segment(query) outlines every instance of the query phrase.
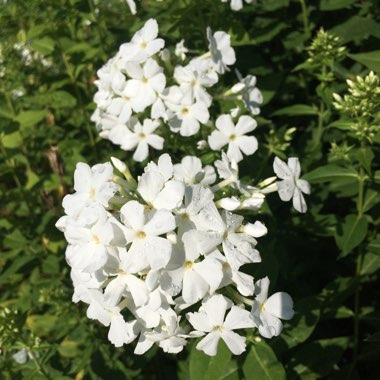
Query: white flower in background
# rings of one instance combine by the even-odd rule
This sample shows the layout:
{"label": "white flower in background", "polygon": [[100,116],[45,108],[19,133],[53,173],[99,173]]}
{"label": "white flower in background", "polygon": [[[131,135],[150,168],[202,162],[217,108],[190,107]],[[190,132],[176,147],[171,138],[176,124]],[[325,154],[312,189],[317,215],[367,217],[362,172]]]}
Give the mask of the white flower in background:
{"label": "white flower in background", "polygon": [[274,171],[281,181],[277,181],[278,192],[282,201],[288,201],[293,198],[293,206],[298,212],[305,213],[307,210],[307,206],[302,193],[310,194],[310,184],[305,180],[299,178],[301,171],[299,159],[295,157],[290,157],[287,164],[279,158],[275,156],[273,167]]}
{"label": "white flower in background", "polygon": [[220,115],[216,121],[216,126],[217,130],[212,132],[208,139],[208,142],[212,150],[219,150],[228,144],[227,155],[230,159],[239,162],[243,159],[242,151],[245,155],[252,155],[257,150],[258,146],[256,137],[252,136],[246,136],[246,134],[254,130],[257,125],[256,121],[251,117],[244,115],[240,117],[235,127],[231,115]]}
{"label": "white flower in background", "polygon": [[[233,305],[233,302],[222,295],[214,295],[205,302],[203,302],[199,312],[189,313],[185,315],[195,330],[192,334],[195,336],[200,336],[207,335],[196,345],[197,349],[204,351],[207,355],[216,356],[219,339],[223,339],[226,344],[233,354],[238,355],[245,351],[246,347],[245,342],[245,337],[241,336],[233,331],[237,329],[251,328],[255,325],[250,317],[249,312],[237,306]],[[227,309],[229,310],[226,316]]]}
{"label": "white flower in background", "polygon": [[270,282],[267,276],[266,277],[256,282],[255,290],[256,296],[252,306],[251,316],[261,335],[266,338],[271,338],[280,334],[283,328],[282,323],[280,319],[287,320],[291,319],[294,314],[293,305],[293,301],[289,294],[282,292],[277,292],[268,298],[268,291]]}
{"label": "white flower in background", "polygon": [[[222,0],[222,2],[227,3],[225,2],[230,2],[230,4],[231,10],[236,11],[238,11],[242,9],[243,7],[243,0]],[[249,4],[253,3],[254,0],[245,0],[246,3]]]}
{"label": "white flower in background", "polygon": [[122,57],[124,61],[131,62],[144,62],[150,57],[157,53],[164,47],[165,43],[163,39],[157,38],[158,34],[158,26],[157,21],[153,19],[149,19],[145,24],[142,29],[136,32],[129,43],[122,44],[120,47],[119,52]]}
{"label": "white flower in background", "polygon": [[216,71],[221,74],[228,70],[228,65],[233,65],[236,61],[235,51],[231,46],[230,36],[226,33],[222,31],[218,31],[213,34],[211,28],[207,27],[207,37],[209,41],[209,49],[211,54],[212,60],[215,66]]}
{"label": "white flower in background", "polygon": [[91,204],[99,204],[104,207],[108,207],[108,203],[116,191],[118,186],[111,181],[113,174],[113,169],[111,163],[98,164],[90,168],[86,163],[78,163],[74,175],[74,187],[75,193],[66,195],[63,200],[63,204],[66,214],[73,216],[78,215],[82,208]]}
{"label": "white flower in background", "polygon": [[135,1],[133,0],[124,0],[126,1],[132,15],[135,15],[137,13]]}
{"label": "white flower in background", "polygon": [[231,88],[231,92],[238,95],[238,98],[243,101],[247,109],[251,114],[256,115],[260,114],[260,106],[263,102],[263,97],[261,92],[256,86],[257,81],[255,76],[249,75],[243,78],[239,71],[237,69],[236,71],[239,81],[239,82]]}
{"label": "white flower in background", "polygon": [[185,47],[184,43],[184,39],[181,40],[181,41],[176,44],[175,49],[175,55],[182,61],[184,61],[186,58],[186,54],[187,54],[189,50]]}
{"label": "white flower in background", "polygon": [[211,166],[207,165],[203,169],[201,161],[198,157],[192,156],[186,156],[182,159],[180,164],[174,164],[174,178],[179,181],[183,182],[187,185],[192,185],[198,183],[206,185],[209,185],[215,182],[216,176],[215,169]]}
{"label": "white flower in background", "polygon": [[149,152],[149,146],[157,150],[163,150],[164,140],[161,136],[154,134],[155,130],[159,127],[159,122],[148,119],[145,119],[142,126],[136,117],[132,117],[126,125],[118,125],[109,132],[109,140],[115,144],[120,145],[123,150],[134,150],[133,159],[138,162],[145,160],[148,156]]}

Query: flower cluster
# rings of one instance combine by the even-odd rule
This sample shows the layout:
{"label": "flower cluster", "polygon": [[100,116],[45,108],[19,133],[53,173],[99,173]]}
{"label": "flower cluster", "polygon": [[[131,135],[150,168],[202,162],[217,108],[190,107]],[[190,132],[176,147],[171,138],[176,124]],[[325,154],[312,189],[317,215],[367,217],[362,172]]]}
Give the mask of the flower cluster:
{"label": "flower cluster", "polygon": [[[178,64],[173,68],[170,51],[164,48],[165,41],[158,37],[158,25],[154,19],[149,19],[140,30],[135,33],[130,42],[121,45],[117,54],[106,63],[98,72],[98,79],[96,83],[98,90],[94,98],[97,107],[92,117],[101,136],[120,146],[123,150],[134,151],[133,160],[142,162],[149,157],[149,149],[162,150],[165,142],[164,135],[177,133],[184,137],[199,135],[202,126],[203,136],[207,138],[209,146],[214,150],[219,150],[226,146],[228,157],[238,162],[246,155],[253,154],[257,148],[257,140],[252,136],[245,136],[256,128],[256,121],[250,116],[243,114],[235,125],[230,115],[222,115],[216,121],[216,131],[209,111],[214,97],[208,92],[236,60],[234,49],[232,48],[229,35],[222,31],[213,32],[208,27],[207,36],[209,44],[209,51],[188,61],[186,65]],[[260,111],[259,106],[264,99],[256,86],[256,77],[249,75],[244,78],[238,72],[238,83],[223,95],[243,105],[250,114],[257,115]],[[188,51],[182,39],[176,46],[174,53],[179,63],[185,61]],[[234,117],[238,116],[240,107],[232,111]]]}
{"label": "flower cluster", "polygon": [[[134,353],[142,354],[155,344],[170,353],[179,353],[190,338],[203,337],[196,347],[209,355],[216,355],[219,338],[223,339],[234,355],[245,351],[245,338],[233,331],[239,329],[257,328],[261,335],[268,338],[278,335],[282,329],[281,319],[289,320],[293,316],[292,301],[287,293],[276,293],[268,298],[269,278],[264,278],[255,282],[253,277],[242,270],[243,265],[261,263],[261,257],[257,249],[258,239],[267,233],[267,229],[261,221],[247,222],[238,210],[256,210],[261,207],[267,194],[279,189],[280,197],[285,200],[293,198],[294,206],[304,212],[306,208],[301,191],[309,192],[308,184],[299,178],[300,171],[298,159],[290,158],[287,165],[279,159],[275,160],[274,169],[282,181],[276,183],[276,176],[263,181],[255,187],[244,184],[239,178],[237,163],[222,152],[222,159],[215,161],[213,165],[203,166],[199,157],[185,156],[180,163],[173,164],[169,154],[162,154],[157,161],[147,164],[142,175],[135,181],[126,165],[114,157],[111,163],[98,164],[92,167],[80,162],[74,174],[74,194],[66,195],[62,203],[66,214],[58,220],[57,227],[64,232],[68,244],[66,256],[74,286],[73,301],[88,303],[87,316],[109,327],[108,339],[117,347],[137,341]],[[236,195],[224,197],[228,187]],[[243,121],[235,129],[248,128]]]}

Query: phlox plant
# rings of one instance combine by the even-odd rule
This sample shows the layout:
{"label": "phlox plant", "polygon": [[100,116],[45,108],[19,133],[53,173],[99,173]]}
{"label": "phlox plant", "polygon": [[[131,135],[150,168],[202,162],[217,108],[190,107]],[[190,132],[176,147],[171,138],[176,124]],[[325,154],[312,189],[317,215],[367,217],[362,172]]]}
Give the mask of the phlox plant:
{"label": "phlox plant", "polygon": [[[280,334],[283,328],[282,320],[290,320],[294,314],[292,297],[283,291],[268,295],[270,279],[266,277],[257,280],[242,270],[245,264],[259,265],[261,261],[257,240],[268,232],[266,226],[258,220],[249,223],[240,213],[256,215],[270,193],[277,192],[283,201],[293,201],[294,208],[302,214],[308,210],[302,193],[310,194],[309,182],[300,178],[301,169],[298,158],[292,156],[286,163],[276,156],[273,163],[274,176],[253,183],[244,181],[239,176],[238,163],[258,149],[258,140],[250,134],[258,125],[252,115],[258,114],[262,98],[253,76],[243,78],[227,92],[241,105],[227,114],[217,115],[209,110],[214,98],[208,91],[237,60],[227,32],[207,30],[209,51],[190,60],[186,66],[178,64],[174,69],[174,78],[169,78],[161,64],[172,67],[170,53],[164,50],[164,40],[158,37],[158,23],[151,18],[128,42],[121,45],[118,53],[99,70],[95,100],[97,107],[92,117],[101,136],[129,151],[134,149],[133,160],[144,161],[149,157],[149,147],[165,151],[165,138],[159,135],[179,134],[184,138],[201,135],[205,140],[191,140],[204,155],[214,150],[216,158],[205,166],[198,156],[184,155],[176,163],[168,151],[146,164],[140,176],[134,178],[126,164],[114,157],[108,162],[91,166],[78,162],[74,175],[74,193],[64,196],[63,205],[66,215],[60,218],[56,225],[64,234],[67,241],[66,257],[74,287],[73,301],[88,303],[87,317],[109,327],[108,340],[117,347],[136,342],[134,352],[142,355],[155,344],[167,353],[180,353],[190,339],[201,338],[195,347],[210,356],[216,355],[219,339],[223,340],[233,354],[238,355],[246,350],[245,336],[234,331],[244,329],[256,329],[262,337],[271,338]],[[181,61],[185,58],[185,46],[181,40],[175,49]]]}

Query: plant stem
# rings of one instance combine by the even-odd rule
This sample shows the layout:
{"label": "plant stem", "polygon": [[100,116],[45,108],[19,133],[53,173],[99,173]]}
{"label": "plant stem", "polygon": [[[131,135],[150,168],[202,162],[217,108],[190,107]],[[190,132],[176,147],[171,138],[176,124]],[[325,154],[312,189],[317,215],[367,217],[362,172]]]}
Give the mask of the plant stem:
{"label": "plant stem", "polygon": [[305,34],[308,38],[310,35],[310,28],[308,19],[308,15],[307,11],[306,2],[305,0],[299,0],[301,5],[302,11],[302,15],[304,27]]}

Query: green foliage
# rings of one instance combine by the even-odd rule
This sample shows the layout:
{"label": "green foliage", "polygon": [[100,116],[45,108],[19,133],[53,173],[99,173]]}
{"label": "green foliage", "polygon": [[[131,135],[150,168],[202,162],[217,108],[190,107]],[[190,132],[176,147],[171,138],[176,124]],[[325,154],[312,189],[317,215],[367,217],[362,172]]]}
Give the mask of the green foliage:
{"label": "green foliage", "polygon": [[[132,17],[124,0],[9,0],[0,4],[0,216],[0,379],[226,379],[263,379],[376,378],[380,324],[378,292],[380,263],[380,176],[379,143],[380,7],[375,0],[259,0],[233,13],[228,4],[217,0],[166,0],[162,3],[151,0],[137,1],[138,14]],[[280,287],[294,296],[296,315],[285,326],[281,336],[272,340],[257,340],[257,335],[247,338],[247,352],[235,359],[221,342],[216,357],[210,358],[195,349],[196,343],[176,357],[153,350],[143,357],[134,356],[132,347],[116,349],[107,342],[105,328],[87,319],[85,306],[72,303],[72,284],[64,256],[65,242],[53,225],[62,214],[61,204],[63,196],[72,191],[72,174],[78,160],[92,164],[108,161],[111,154],[129,162],[129,155],[99,138],[90,117],[94,107],[92,100],[97,69],[150,17],[156,17],[168,48],[182,38],[194,53],[206,48],[205,28],[229,31],[238,58],[237,67],[241,73],[255,75],[264,96],[264,104],[258,122],[257,138],[264,148],[241,168],[242,176],[259,177],[262,173],[272,176],[273,153],[282,157],[300,156],[304,176],[312,185],[312,195],[307,199],[310,210],[306,215],[298,216],[274,196],[259,217],[267,223],[270,234],[262,243],[263,269],[270,275],[274,292]],[[174,139],[168,143],[179,154],[189,149]],[[13,355],[24,350],[26,362],[18,363]],[[254,267],[245,269],[258,279],[264,275]],[[132,171],[141,171],[140,165],[127,162]],[[231,85],[235,80],[232,71],[226,78]],[[273,218],[274,211],[282,217],[277,220]]]}

